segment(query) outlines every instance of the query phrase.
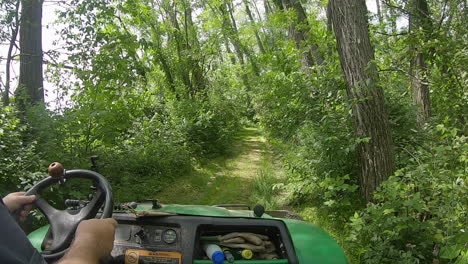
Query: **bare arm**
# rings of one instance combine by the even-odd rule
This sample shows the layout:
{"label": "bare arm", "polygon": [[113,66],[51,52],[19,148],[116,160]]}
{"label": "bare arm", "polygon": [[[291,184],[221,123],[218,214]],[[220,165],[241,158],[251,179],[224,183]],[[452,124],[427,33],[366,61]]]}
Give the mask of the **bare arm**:
{"label": "bare arm", "polygon": [[112,251],[116,227],[117,227],[117,222],[113,219],[110,218],[106,219],[93,219],[82,221],[76,230],[75,239],[72,244],[69,251],[59,262],[59,264],[98,264],[100,258],[110,255],[111,250]]}

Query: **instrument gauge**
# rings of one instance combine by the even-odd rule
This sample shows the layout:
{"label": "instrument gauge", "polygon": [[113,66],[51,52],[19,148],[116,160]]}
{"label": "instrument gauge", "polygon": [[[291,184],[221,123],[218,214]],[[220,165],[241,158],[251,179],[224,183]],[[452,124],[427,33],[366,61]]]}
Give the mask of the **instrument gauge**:
{"label": "instrument gauge", "polygon": [[164,231],[163,236],[162,238],[165,243],[170,244],[174,243],[177,239],[177,235],[176,231],[175,231],[171,229],[168,229]]}

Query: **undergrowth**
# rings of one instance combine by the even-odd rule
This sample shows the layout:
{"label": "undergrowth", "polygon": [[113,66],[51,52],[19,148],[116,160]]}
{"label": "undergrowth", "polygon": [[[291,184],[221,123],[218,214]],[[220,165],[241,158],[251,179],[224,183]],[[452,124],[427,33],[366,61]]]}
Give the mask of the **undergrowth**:
{"label": "undergrowth", "polygon": [[[458,130],[440,124],[432,128],[428,127],[425,133],[426,143],[416,148],[404,167],[400,169],[379,187],[372,202],[365,204],[355,188],[349,189],[349,177],[326,178],[318,181],[306,178],[314,175],[300,174],[290,167],[287,171],[288,177],[287,184],[278,185],[288,199],[287,204],[291,205],[304,219],[321,227],[331,234],[342,247],[352,263],[468,263],[467,247],[468,243],[468,234],[466,228],[468,218],[466,214],[468,202],[467,193],[468,158],[467,160],[468,147],[467,138]],[[283,153],[286,164],[308,157],[296,147],[278,141],[274,144],[276,152]],[[346,193],[346,199],[335,199],[344,193]]]}

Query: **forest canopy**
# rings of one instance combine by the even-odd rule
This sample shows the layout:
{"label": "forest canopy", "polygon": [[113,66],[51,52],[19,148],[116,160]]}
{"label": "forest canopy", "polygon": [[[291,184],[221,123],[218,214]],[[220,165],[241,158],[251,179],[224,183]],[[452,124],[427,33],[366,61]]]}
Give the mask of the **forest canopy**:
{"label": "forest canopy", "polygon": [[[155,197],[165,183],[173,182],[183,175],[189,175],[209,159],[228,154],[241,128],[248,126],[260,127],[287,174],[287,180],[273,183],[267,188],[278,190],[287,198],[287,205],[297,208],[314,208],[325,227],[341,245],[352,263],[468,263],[468,208],[467,77],[468,53],[467,2],[462,0],[372,0],[377,12],[368,12],[365,0],[126,0],[53,1],[60,7],[56,20],[59,49],[44,51],[42,45],[42,8],[49,0],[3,0],[0,4],[0,41],[2,45],[0,87],[0,193],[26,189],[45,176],[44,168],[52,161],[61,161],[69,168],[89,168],[89,156],[99,155],[100,171],[111,181],[117,201],[129,201]],[[53,107],[45,103],[44,79],[53,85],[57,97]],[[13,64],[19,61],[19,76],[14,75]]]}

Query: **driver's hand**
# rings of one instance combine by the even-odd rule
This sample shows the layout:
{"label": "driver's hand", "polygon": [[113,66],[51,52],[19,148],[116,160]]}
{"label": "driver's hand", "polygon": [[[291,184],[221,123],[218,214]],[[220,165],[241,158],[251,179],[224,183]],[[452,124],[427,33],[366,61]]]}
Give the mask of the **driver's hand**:
{"label": "driver's hand", "polygon": [[75,238],[68,253],[61,259],[60,264],[76,264],[87,263],[91,264],[98,263],[100,258],[107,256],[109,256],[113,248],[114,239],[117,222],[111,218],[106,219],[91,219],[82,221],[78,226],[75,234]]}
{"label": "driver's hand", "polygon": [[21,209],[20,214],[19,212],[20,220],[24,221],[29,212],[32,208],[32,203],[35,201],[36,197],[35,195],[25,196],[25,192],[15,192],[9,194],[3,198],[3,201],[6,206],[9,210],[11,214],[17,210]]}

